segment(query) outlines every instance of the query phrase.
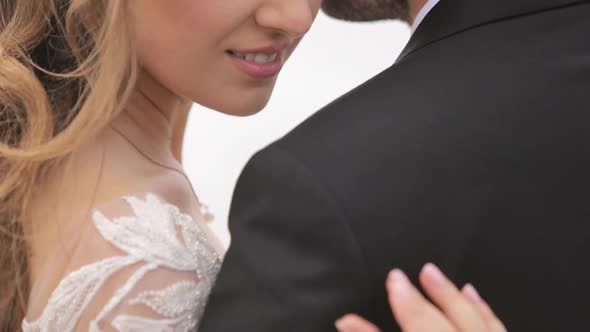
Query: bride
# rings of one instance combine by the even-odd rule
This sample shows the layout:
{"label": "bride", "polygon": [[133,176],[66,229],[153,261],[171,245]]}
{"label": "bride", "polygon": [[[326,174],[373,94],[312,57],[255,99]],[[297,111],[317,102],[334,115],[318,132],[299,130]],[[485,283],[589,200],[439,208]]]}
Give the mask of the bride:
{"label": "bride", "polygon": [[310,27],[322,0],[243,0],[231,2],[207,0],[144,1],[134,0],[52,0],[34,1],[0,0],[0,198],[2,202],[0,212],[0,330],[5,331],[175,331],[193,331],[198,325],[209,292],[220,267],[224,249],[206,225],[212,216],[198,199],[182,169],[180,153],[188,111],[193,101],[229,115],[244,116],[259,112],[267,103],[280,69]]}

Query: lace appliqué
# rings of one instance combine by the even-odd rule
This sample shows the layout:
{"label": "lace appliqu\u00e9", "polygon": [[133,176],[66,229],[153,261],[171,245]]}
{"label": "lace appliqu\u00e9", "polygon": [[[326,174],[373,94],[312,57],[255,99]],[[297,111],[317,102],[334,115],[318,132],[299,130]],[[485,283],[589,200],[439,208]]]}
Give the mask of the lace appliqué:
{"label": "lace appliqu\u00e9", "polygon": [[[23,321],[23,332],[34,332],[73,331],[82,314],[101,287],[112,275],[126,267],[137,264],[141,265],[114,294],[90,325],[89,330],[95,332],[100,331],[99,323],[120,304],[128,306],[147,305],[155,314],[156,318],[120,314],[111,321],[111,325],[119,331],[125,332],[140,331],[189,331],[195,329],[204,311],[206,301],[221,265],[221,260],[207,240],[206,235],[197,223],[188,215],[180,212],[176,206],[162,203],[154,194],[148,194],[145,201],[132,197],[124,197],[132,208],[134,216],[116,218],[111,221],[96,209],[93,214],[93,222],[102,237],[128,255],[109,258],[87,265],[67,275],[53,292],[40,318],[34,322]],[[124,300],[145,275],[156,269],[162,267],[177,271],[195,272],[197,281],[180,281],[161,289],[143,291],[130,299]]]}

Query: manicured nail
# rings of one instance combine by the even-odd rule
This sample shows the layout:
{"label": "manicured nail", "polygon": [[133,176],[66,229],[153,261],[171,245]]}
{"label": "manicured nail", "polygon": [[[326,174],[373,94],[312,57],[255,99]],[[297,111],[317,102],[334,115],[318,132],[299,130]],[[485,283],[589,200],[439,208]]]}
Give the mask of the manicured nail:
{"label": "manicured nail", "polygon": [[411,285],[409,280],[405,274],[399,269],[395,269],[390,272],[388,280],[389,284],[393,291],[393,296],[399,298],[407,298],[411,296]]}
{"label": "manicured nail", "polygon": [[423,272],[425,273],[438,284],[441,285],[447,282],[447,278],[445,276],[437,266],[431,263],[427,263],[423,268]]}
{"label": "manicured nail", "polygon": [[345,316],[344,318],[338,319],[335,323],[335,325],[338,331],[343,332],[351,331],[350,330],[350,324],[348,323],[349,321]]}
{"label": "manicured nail", "polygon": [[478,303],[482,301],[482,300],[479,294],[473,285],[469,284],[466,284],[463,289],[464,294],[465,294],[470,301],[474,303]]}

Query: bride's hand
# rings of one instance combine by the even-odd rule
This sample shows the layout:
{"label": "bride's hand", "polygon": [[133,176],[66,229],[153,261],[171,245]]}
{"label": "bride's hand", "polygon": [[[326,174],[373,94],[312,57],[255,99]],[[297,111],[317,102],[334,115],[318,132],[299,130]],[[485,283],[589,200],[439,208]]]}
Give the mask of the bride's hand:
{"label": "bride's hand", "polygon": [[[403,332],[422,332],[430,331],[453,332],[506,332],[506,328],[486,303],[482,300],[473,286],[468,284],[460,290],[448,279],[444,275],[434,264],[426,264],[420,274],[420,282],[425,291],[435,304],[433,304],[422,296],[401,270],[395,270],[391,272],[386,283],[391,307],[396,320]],[[340,332],[379,332],[380,330],[373,324],[356,315],[348,315],[337,321],[336,326]]]}

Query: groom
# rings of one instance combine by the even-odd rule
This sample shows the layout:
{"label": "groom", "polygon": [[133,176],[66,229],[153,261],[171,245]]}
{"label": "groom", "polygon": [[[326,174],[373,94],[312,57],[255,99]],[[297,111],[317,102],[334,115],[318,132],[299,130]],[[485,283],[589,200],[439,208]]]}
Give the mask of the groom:
{"label": "groom", "polygon": [[333,16],[351,20],[398,18],[412,21],[416,30],[395,65],[326,107],[282,139],[255,155],[246,167],[237,185],[229,222],[233,239],[200,330],[206,332],[334,331],[333,322],[345,313],[356,312],[381,326],[386,331],[397,330],[390,313],[383,284],[390,268],[405,269],[414,280],[423,263],[434,261],[458,283],[473,282],[511,331],[581,331],[590,328],[590,165],[590,0],[439,0],[325,0],[324,9]]}

